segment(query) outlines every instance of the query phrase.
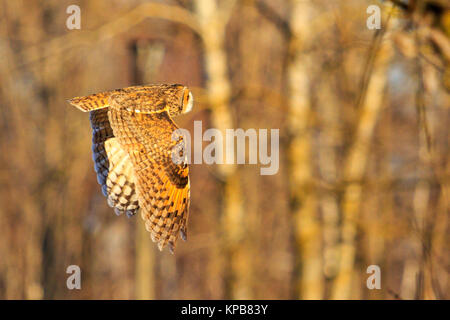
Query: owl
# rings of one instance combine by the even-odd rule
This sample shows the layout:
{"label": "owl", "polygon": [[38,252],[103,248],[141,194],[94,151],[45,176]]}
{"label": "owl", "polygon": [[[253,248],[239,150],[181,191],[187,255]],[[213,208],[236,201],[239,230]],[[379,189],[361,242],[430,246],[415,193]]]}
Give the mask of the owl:
{"label": "owl", "polygon": [[173,122],[172,117],[190,111],[193,106],[193,95],[187,87],[177,84],[161,84],[159,85],[137,86],[114,90],[71,99],[67,101],[84,112],[89,112],[93,135],[92,146],[94,166],[98,182],[107,200],[108,205],[112,207],[117,215],[124,213],[129,217],[135,215],[139,210],[152,239],[161,251],[167,245],[173,254],[179,234],[183,240],[187,240],[187,228],[190,193],[189,168],[186,161],[173,161],[173,149],[184,143],[182,136],[176,134],[177,125]]}

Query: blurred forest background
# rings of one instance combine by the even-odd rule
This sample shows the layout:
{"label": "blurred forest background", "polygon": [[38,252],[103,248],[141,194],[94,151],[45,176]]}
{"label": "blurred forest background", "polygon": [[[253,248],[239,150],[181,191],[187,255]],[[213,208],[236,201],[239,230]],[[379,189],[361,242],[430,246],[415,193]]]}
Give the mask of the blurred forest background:
{"label": "blurred forest background", "polygon": [[[2,299],[446,299],[450,293],[449,231],[450,17],[448,1],[268,0],[77,1],[73,0],[24,1],[0,1],[0,290]],[[203,120],[203,128],[280,128],[280,169],[277,175],[261,176],[257,165],[191,165],[191,203],[188,242],[179,241],[175,255],[157,250],[139,217],[115,216],[102,194],[93,168],[89,117],[65,102],[68,98],[132,85],[163,82],[187,84],[193,91],[196,102],[192,112],[175,119],[179,126],[192,130],[194,120]],[[81,290],[67,290],[67,266],[80,265],[82,272]],[[81,30],[66,29],[67,7],[74,3],[81,8]],[[369,290],[366,285],[368,265],[381,267],[381,290]],[[381,8],[382,21],[380,30],[367,29],[368,6],[374,4]]]}

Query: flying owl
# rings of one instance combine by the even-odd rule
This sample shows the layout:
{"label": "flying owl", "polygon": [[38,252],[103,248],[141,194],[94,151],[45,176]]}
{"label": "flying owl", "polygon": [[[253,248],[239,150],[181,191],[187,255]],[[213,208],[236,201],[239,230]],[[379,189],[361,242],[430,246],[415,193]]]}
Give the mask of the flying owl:
{"label": "flying owl", "polygon": [[193,105],[193,95],[187,87],[177,84],[163,84],[159,85],[135,86],[70,99],[68,102],[84,112],[90,112],[90,120],[93,132],[92,146],[94,165],[98,181],[107,200],[108,205],[112,207],[117,215],[124,213],[130,217],[139,210],[153,241],[157,243],[160,251],[168,244],[171,252],[173,253],[179,234],[183,240],[187,240],[187,226],[190,195],[189,169],[186,161],[173,161],[172,153],[175,147],[185,143],[181,135],[173,135],[177,138],[172,140],[172,134],[178,128],[171,118],[177,115],[189,112]]}

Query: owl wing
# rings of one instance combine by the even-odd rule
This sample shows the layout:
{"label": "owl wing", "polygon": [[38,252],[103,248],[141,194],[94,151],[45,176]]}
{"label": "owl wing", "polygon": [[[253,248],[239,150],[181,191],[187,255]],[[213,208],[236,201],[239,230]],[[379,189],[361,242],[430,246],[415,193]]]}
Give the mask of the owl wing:
{"label": "owl wing", "polygon": [[103,92],[86,96],[81,97],[77,97],[67,100],[71,104],[76,107],[83,112],[87,112],[95,110],[103,109],[108,107],[108,98],[112,91],[106,91],[108,92]]}
{"label": "owl wing", "polygon": [[138,197],[135,188],[133,167],[128,154],[121,147],[118,139],[114,137],[113,131],[109,122],[108,113],[108,109],[98,109],[90,112],[90,120],[93,132],[92,145],[93,157],[95,170],[97,174],[97,179],[102,188],[102,192],[107,198],[108,205],[114,208],[116,214],[121,214],[125,212],[128,216],[134,215],[139,208]]}
{"label": "owl wing", "polygon": [[109,119],[115,136],[123,149],[127,151],[134,168],[136,188],[139,198],[139,204],[142,209],[141,213],[145,223],[146,229],[150,232],[152,240],[157,243],[160,251],[168,244],[172,253],[179,235],[186,241],[186,233],[190,195],[190,187],[188,175],[189,169],[186,163],[176,165],[172,160],[172,149],[183,140],[173,141],[172,134],[177,128],[166,111],[148,114],[131,112],[117,103],[114,99],[110,99]]}
{"label": "owl wing", "polygon": [[135,86],[119,89],[92,94],[87,96],[77,97],[68,100],[68,102],[83,112],[87,112],[101,109],[109,107],[109,102],[112,98],[124,108],[139,112],[149,113],[152,112],[161,112],[165,107],[168,98],[173,104],[177,99],[175,92],[183,85],[150,85],[148,86]]}

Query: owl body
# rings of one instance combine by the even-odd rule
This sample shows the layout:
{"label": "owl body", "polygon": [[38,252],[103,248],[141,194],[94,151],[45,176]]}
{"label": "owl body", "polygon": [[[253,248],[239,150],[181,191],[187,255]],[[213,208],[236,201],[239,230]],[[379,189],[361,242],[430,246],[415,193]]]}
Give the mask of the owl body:
{"label": "owl body", "polygon": [[70,103],[85,112],[90,112],[90,119],[93,132],[92,147],[95,172],[103,193],[107,198],[107,202],[117,214],[125,213],[130,217],[139,210],[153,241],[157,243],[160,251],[168,244],[172,253],[179,235],[185,240],[187,236],[187,225],[190,195],[189,169],[187,163],[177,164],[172,161],[172,149],[182,141],[182,137],[177,141],[172,140],[173,132],[178,128],[171,117],[190,111],[193,105],[192,93],[183,85],[151,85],[131,87],[70,99]]}

